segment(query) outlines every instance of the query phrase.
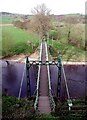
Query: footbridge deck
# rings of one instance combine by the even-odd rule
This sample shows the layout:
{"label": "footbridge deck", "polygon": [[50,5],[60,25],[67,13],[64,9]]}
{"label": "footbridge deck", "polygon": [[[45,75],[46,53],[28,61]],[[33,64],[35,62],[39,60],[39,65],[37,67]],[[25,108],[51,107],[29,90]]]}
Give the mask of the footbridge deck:
{"label": "footbridge deck", "polygon": [[[49,68],[48,70],[46,65],[41,65],[40,69],[40,73],[39,80],[40,78],[39,83],[39,92],[38,107],[38,111],[41,113],[50,113],[51,111],[50,103],[49,96],[49,82],[48,78],[49,80],[48,76],[48,72]],[[42,46],[41,61],[46,61],[48,59],[47,52],[47,46],[45,42],[44,43],[43,41]]]}

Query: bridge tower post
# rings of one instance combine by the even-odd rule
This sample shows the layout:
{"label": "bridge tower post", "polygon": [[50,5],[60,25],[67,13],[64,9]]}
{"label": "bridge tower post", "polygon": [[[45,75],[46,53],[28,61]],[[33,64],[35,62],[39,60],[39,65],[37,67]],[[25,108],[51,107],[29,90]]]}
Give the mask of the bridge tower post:
{"label": "bridge tower post", "polygon": [[58,63],[59,63],[58,70],[58,76],[57,89],[57,95],[58,99],[60,99],[60,95],[61,87],[61,76],[62,64],[61,54],[59,54]]}
{"label": "bridge tower post", "polygon": [[30,76],[29,71],[30,67],[28,57],[27,55],[26,60],[26,74],[27,86],[27,98],[31,97],[31,91],[30,80]]}

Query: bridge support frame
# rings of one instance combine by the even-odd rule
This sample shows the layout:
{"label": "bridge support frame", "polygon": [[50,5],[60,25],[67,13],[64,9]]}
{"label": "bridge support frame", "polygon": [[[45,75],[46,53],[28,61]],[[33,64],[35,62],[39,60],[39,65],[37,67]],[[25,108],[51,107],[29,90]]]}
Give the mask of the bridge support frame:
{"label": "bridge support frame", "polygon": [[26,73],[27,87],[27,97],[31,97],[31,92],[30,79],[29,71],[30,67],[34,64],[35,65],[56,65],[58,68],[58,75],[57,88],[57,96],[59,100],[60,98],[61,84],[61,75],[62,67],[62,63],[61,54],[59,54],[59,57],[58,62],[54,61],[51,61],[51,63],[48,61],[43,62],[41,61],[32,61],[32,64],[31,61],[29,63],[28,56],[26,58]]}
{"label": "bridge support frame", "polygon": [[31,97],[31,89],[30,80],[30,76],[29,71],[30,67],[29,63],[28,56],[26,56],[26,74],[27,86],[27,98]]}
{"label": "bridge support frame", "polygon": [[61,54],[59,54],[58,64],[59,62],[58,71],[58,75],[57,88],[57,95],[58,99],[60,99],[60,95],[61,87],[61,76],[62,64]]}

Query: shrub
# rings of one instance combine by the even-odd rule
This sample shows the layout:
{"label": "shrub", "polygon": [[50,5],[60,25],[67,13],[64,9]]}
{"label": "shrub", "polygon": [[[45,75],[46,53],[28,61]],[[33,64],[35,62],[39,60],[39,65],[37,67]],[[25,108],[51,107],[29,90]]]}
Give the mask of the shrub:
{"label": "shrub", "polygon": [[58,32],[55,30],[51,30],[49,33],[49,38],[55,40],[57,40],[58,36]]}

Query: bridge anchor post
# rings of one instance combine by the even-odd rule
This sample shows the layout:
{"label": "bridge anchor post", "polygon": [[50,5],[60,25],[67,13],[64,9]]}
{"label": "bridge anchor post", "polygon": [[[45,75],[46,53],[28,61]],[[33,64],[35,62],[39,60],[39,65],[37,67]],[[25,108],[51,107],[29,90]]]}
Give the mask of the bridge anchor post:
{"label": "bridge anchor post", "polygon": [[29,69],[30,69],[28,57],[27,55],[26,60],[26,74],[27,86],[27,98],[31,97],[31,89],[30,82],[30,78]]}
{"label": "bridge anchor post", "polygon": [[61,73],[62,63],[61,54],[59,54],[58,64],[59,62],[58,71],[58,76],[57,89],[57,95],[58,99],[60,99],[60,95],[61,87]]}

